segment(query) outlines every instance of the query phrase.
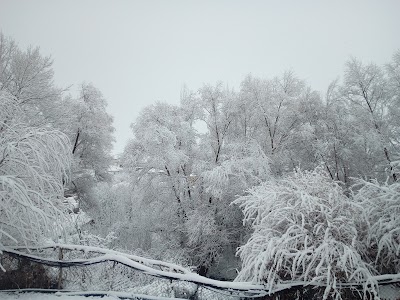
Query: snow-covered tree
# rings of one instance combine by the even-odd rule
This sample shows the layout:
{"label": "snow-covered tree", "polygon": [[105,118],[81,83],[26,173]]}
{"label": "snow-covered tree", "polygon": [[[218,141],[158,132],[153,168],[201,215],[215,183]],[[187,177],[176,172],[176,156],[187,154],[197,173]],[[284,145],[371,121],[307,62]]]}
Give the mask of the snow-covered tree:
{"label": "snow-covered tree", "polygon": [[9,37],[5,37],[1,31],[0,33],[0,90],[6,90],[11,84],[12,79],[13,81],[13,76],[11,68],[13,58],[17,49],[15,42]]}
{"label": "snow-covered tree", "polygon": [[190,183],[189,184],[192,165],[190,158],[195,140],[195,133],[190,123],[185,120],[179,107],[161,103],[155,105],[149,106],[144,109],[136,122],[132,126],[135,137],[134,141],[131,145],[133,151],[127,154],[132,158],[136,168],[144,175],[143,179],[148,179],[156,177],[169,186],[169,191],[174,199],[174,203],[179,206],[178,216],[183,220],[186,214],[185,200],[190,199],[192,195]]}
{"label": "snow-covered tree", "polygon": [[204,145],[208,144],[211,149],[211,152],[207,151],[203,154],[210,156],[209,160],[215,164],[219,164],[221,160],[221,156],[223,155],[223,147],[230,128],[230,126],[233,120],[232,107],[229,103],[236,97],[235,93],[227,88],[224,89],[222,83],[220,82],[214,86],[210,85],[204,85],[199,91],[200,96],[199,99],[200,107],[203,113],[200,118],[206,123],[208,131],[207,135],[202,138],[207,141]]}
{"label": "snow-covered tree", "polygon": [[50,56],[43,56],[38,47],[30,47],[22,51],[11,38],[7,38],[1,32],[0,37],[0,90],[6,91],[14,96],[14,100],[23,112],[24,122],[32,126],[43,126],[60,130],[68,136],[72,143],[71,151],[74,155],[74,163],[72,181],[79,191],[87,190],[84,186],[89,186],[96,180],[105,179],[111,159],[110,152],[112,148],[113,136],[112,118],[106,111],[106,102],[99,90],[90,84],[82,84],[78,99],[74,99],[71,95],[63,95],[64,90],[57,88],[54,84],[54,73],[52,67],[53,62]]}
{"label": "snow-covered tree", "polygon": [[44,126],[57,124],[60,119],[67,117],[65,109],[61,104],[63,90],[54,86],[54,73],[52,67],[53,62],[50,56],[45,57],[41,55],[39,47],[30,47],[23,51],[16,44],[12,39],[6,37],[0,32],[0,90],[7,91],[14,96],[14,101],[18,102],[21,109],[24,113],[25,122],[32,126]]}
{"label": "snow-covered tree", "polygon": [[[192,148],[195,143],[195,134],[190,122],[184,116],[181,109],[177,106],[159,103],[144,108],[139,117],[132,126],[134,138],[125,149],[123,160],[124,166],[130,174],[132,187],[132,192],[135,196],[131,204],[131,213],[130,217],[136,228],[131,227],[131,232],[140,232],[143,238],[140,247],[149,248],[152,244],[153,250],[169,248],[180,249],[185,248],[185,241],[184,224],[188,216],[188,211],[193,203],[194,194],[191,175],[192,169]],[[137,223],[140,219],[142,224]]]}
{"label": "snow-covered tree", "polygon": [[395,182],[398,171],[396,171],[399,150],[398,146],[399,118],[398,106],[399,92],[396,77],[397,71],[396,54],[392,62],[386,66],[386,70],[374,64],[366,65],[354,58],[347,62],[345,70],[343,84],[336,80],[330,85],[327,91],[321,117],[314,126],[314,135],[315,141],[309,147],[319,160],[326,168],[332,179],[343,182],[349,188],[354,182],[354,178],[359,177],[369,180],[374,178],[384,182],[388,176]]}
{"label": "snow-covered tree", "polygon": [[[245,78],[241,85],[240,97],[244,99],[243,105],[253,106],[244,110],[248,117],[240,122],[246,127],[242,131],[249,132],[257,141],[262,147],[264,151],[271,160],[271,168],[274,174],[279,174],[292,169],[300,164],[304,167],[312,169],[315,165],[315,160],[310,149],[311,136],[315,122],[314,112],[318,111],[321,102],[318,94],[306,86],[305,82],[296,77],[292,72],[285,72],[282,76],[271,79],[273,80],[257,78],[250,75]],[[240,109],[237,115],[237,119],[244,119]],[[235,135],[230,138],[234,139]]]}
{"label": "snow-covered tree", "polygon": [[[338,80],[334,80],[329,86],[326,93],[325,100],[318,113],[320,117],[312,123],[313,126],[312,139],[306,149],[313,154],[319,163],[324,165],[332,180],[340,181],[349,186],[350,177],[364,174],[363,170],[368,168],[364,165],[360,165],[360,161],[364,159],[362,151],[355,146],[354,142],[357,132],[354,128],[354,122],[349,113],[349,108],[342,99]],[[354,154],[358,151],[357,155]]]}
{"label": "snow-covered tree", "polygon": [[354,144],[360,148],[364,148],[365,162],[370,162],[371,169],[366,170],[372,178],[386,179],[380,173],[387,169],[387,174],[391,177],[393,181],[397,181],[397,175],[392,165],[393,155],[388,124],[388,109],[392,101],[390,94],[388,82],[382,69],[378,66],[374,64],[365,65],[360,61],[356,59],[352,59],[347,62],[342,90],[343,97],[350,109],[349,111],[355,120],[353,129],[357,134],[357,139],[354,140]]}
{"label": "snow-covered tree", "polygon": [[395,174],[400,174],[400,147],[399,149],[400,141],[400,49],[393,55],[392,61],[386,66],[386,68],[388,79],[389,96],[391,100],[388,104],[388,124],[391,143],[392,147],[394,148],[392,165],[394,169]]}
{"label": "snow-covered tree", "polygon": [[340,296],[340,283],[350,282],[371,283],[374,290],[374,283],[370,279],[372,274],[369,264],[364,261],[357,248],[358,231],[359,225],[354,217],[362,214],[362,207],[350,201],[338,184],[332,181],[328,175],[320,169],[310,172],[299,171],[280,179],[273,179],[249,190],[249,194],[234,201],[243,209],[245,223],[250,223],[254,231],[246,244],[240,247],[238,252],[243,262],[243,266],[236,280],[251,280],[252,282],[266,284],[267,288],[274,289],[278,283],[285,281],[299,281],[319,283],[326,285],[322,298],[327,299],[332,293]]}
{"label": "snow-covered tree", "polygon": [[114,129],[112,125],[113,119],[106,111],[107,103],[100,91],[91,84],[82,84],[80,92],[80,97],[77,99],[70,98],[65,100],[67,105],[71,108],[71,112],[72,116],[69,117],[70,122],[65,124],[63,131],[67,133],[72,143],[71,151],[74,157],[74,161],[72,181],[77,192],[82,194],[86,194],[91,186],[97,181],[101,181],[108,180],[108,170],[112,160],[111,152],[114,139],[113,135]]}
{"label": "snow-covered tree", "polygon": [[70,145],[67,136],[58,131],[37,127],[32,127],[20,122],[24,117],[15,97],[6,92],[0,92],[0,223],[0,245],[8,245],[26,243],[32,244],[40,242],[43,238],[51,238],[53,233],[60,231],[65,217],[62,203],[64,190],[63,183],[69,179],[69,167],[71,162]]}
{"label": "snow-covered tree", "polygon": [[[235,196],[254,184],[269,175],[268,160],[256,143],[250,141],[246,144],[230,144],[223,140],[228,131],[229,121],[225,123],[227,115],[222,114],[222,97],[214,88],[205,87],[199,98],[190,93],[191,97],[185,97],[184,108],[160,103],[145,108],[138,119],[132,126],[135,137],[126,149],[124,156],[136,187],[136,192],[142,195],[152,211],[159,214],[149,230],[157,231],[157,235],[170,239],[173,235],[176,242],[176,246],[185,250],[199,268],[199,272],[205,275],[227,246],[236,248],[240,233],[242,215],[237,208],[229,205]],[[206,120],[210,132],[204,135],[198,134],[192,125],[199,119]]]}

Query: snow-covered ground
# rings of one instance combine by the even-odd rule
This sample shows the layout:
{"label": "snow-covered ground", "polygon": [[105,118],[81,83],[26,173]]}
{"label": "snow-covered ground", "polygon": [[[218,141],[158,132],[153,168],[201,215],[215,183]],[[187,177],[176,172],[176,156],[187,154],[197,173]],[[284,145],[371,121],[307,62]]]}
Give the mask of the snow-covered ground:
{"label": "snow-covered ground", "polygon": [[[116,292],[111,292],[107,295],[102,294],[98,294],[98,296],[93,296],[77,295],[73,292],[67,293],[57,293],[53,294],[41,293],[14,293],[0,292],[0,299],[3,300],[65,300],[88,300],[92,299],[113,300],[124,298],[132,299],[165,300],[172,298],[158,297],[144,295]],[[88,292],[89,295],[92,292]],[[97,292],[93,292],[94,295]],[[173,298],[176,299],[180,298]]]}
{"label": "snow-covered ground", "polygon": [[[15,299],[22,300],[82,300],[87,299],[85,300],[94,299],[99,299],[99,297],[90,297],[80,296],[58,295],[52,294],[32,293],[0,293],[0,299],[5,300],[17,300]],[[113,300],[118,299],[117,297],[113,296],[106,296],[100,299],[107,300]]]}

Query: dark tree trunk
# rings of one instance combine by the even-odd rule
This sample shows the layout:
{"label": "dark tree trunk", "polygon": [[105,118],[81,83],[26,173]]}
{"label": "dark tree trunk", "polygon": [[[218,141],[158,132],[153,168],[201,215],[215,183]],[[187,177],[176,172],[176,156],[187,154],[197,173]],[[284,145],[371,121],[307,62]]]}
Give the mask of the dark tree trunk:
{"label": "dark tree trunk", "polygon": [[79,139],[80,133],[80,129],[78,129],[76,137],[74,144],[73,151],[72,149],[72,153],[73,155],[76,151]]}

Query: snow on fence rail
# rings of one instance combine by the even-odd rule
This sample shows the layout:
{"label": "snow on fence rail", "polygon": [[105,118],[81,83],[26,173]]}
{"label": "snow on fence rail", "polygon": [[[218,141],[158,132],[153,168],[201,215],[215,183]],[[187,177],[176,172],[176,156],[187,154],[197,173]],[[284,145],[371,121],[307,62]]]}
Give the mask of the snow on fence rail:
{"label": "snow on fence rail", "polygon": [[[41,294],[39,295],[48,294],[53,294],[58,297],[65,296],[72,296],[95,297],[99,297],[101,298],[110,296],[114,298],[124,299],[141,300],[168,300],[172,299],[168,297],[152,296],[141,294],[111,291],[65,291],[50,289],[23,289],[18,291],[14,290],[0,290],[0,293],[7,294],[17,294],[19,299],[21,293]],[[182,298],[173,298],[173,300],[187,300]],[[35,299],[41,299],[42,297],[32,298]],[[65,299],[64,297],[59,299]],[[30,299],[29,297],[25,299]]]}
{"label": "snow on fence rail", "polygon": [[[171,280],[183,281],[193,283],[211,290],[233,296],[253,298],[254,297],[261,297],[283,291],[299,287],[309,286],[322,287],[327,286],[320,282],[307,282],[293,281],[277,284],[273,290],[269,290],[263,285],[246,282],[234,282],[220,281],[204,277],[194,273],[187,269],[178,265],[157,260],[149,259],[112,250],[95,247],[80,245],[56,244],[51,245],[39,246],[2,247],[0,251],[16,257],[27,259],[33,262],[53,267],[59,267],[61,276],[62,268],[75,267],[83,267],[108,262],[118,263],[130,268],[151,276]],[[375,282],[381,285],[386,285],[400,282],[400,274],[386,274],[372,277],[368,282]],[[73,251],[98,254],[98,256],[84,259],[72,259],[68,260],[64,259],[62,253],[65,251]],[[47,258],[31,254],[34,251],[42,252],[47,249],[58,249],[60,254],[58,259]],[[362,289],[364,282],[347,282],[345,283],[338,283],[337,286],[343,288],[357,288]]]}

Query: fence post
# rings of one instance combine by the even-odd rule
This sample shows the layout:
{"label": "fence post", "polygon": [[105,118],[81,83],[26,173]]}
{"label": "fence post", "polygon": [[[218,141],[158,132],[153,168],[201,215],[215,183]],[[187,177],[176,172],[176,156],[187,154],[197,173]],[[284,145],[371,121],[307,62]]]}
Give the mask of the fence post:
{"label": "fence post", "polygon": [[[61,290],[62,286],[62,267],[60,263],[58,278],[58,289]],[[63,260],[63,252],[61,246],[59,249],[59,256],[58,258],[60,261]]]}

